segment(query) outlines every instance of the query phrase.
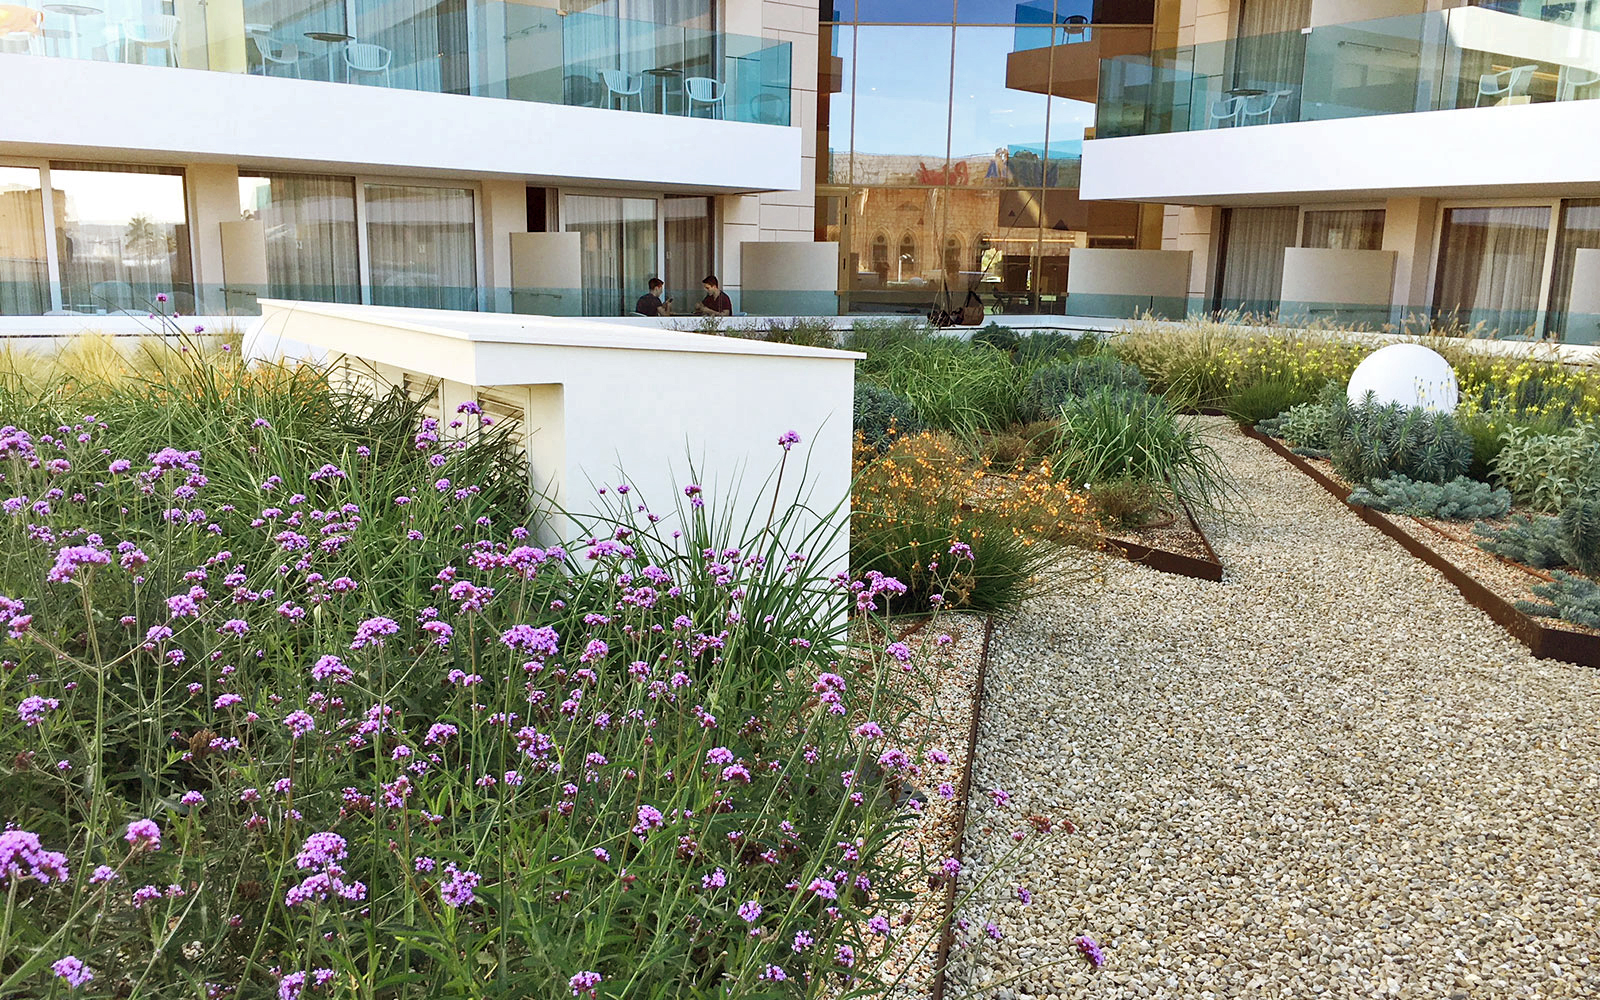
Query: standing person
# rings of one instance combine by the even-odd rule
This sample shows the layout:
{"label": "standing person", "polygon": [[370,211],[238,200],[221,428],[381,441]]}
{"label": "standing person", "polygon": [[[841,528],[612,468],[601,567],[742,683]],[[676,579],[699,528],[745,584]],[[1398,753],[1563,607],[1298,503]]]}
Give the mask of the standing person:
{"label": "standing person", "polygon": [[664,282],[658,278],[651,278],[648,283],[648,291],[637,300],[634,311],[638,314],[651,317],[667,317],[671,315],[671,297],[662,298],[661,293],[664,289]]}
{"label": "standing person", "polygon": [[702,282],[706,296],[698,306],[696,311],[701,315],[708,316],[731,317],[733,313],[733,308],[731,300],[721,289],[719,279],[714,275],[708,275]]}

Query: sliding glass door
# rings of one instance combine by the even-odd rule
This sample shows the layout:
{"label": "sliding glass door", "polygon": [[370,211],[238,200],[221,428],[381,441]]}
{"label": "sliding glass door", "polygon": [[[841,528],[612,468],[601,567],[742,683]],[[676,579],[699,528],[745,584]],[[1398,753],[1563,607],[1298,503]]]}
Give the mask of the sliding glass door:
{"label": "sliding glass door", "polygon": [[705,197],[669,197],[664,200],[666,258],[664,279],[669,294],[675,298],[674,312],[686,312],[703,297],[701,280],[715,271],[712,238],[712,199]]}
{"label": "sliding glass door", "polygon": [[67,310],[91,313],[152,310],[160,293],[170,297],[164,308],[193,315],[195,307],[184,177],[180,169],[71,163],[51,165],[50,173],[63,304]]}
{"label": "sliding glass door", "polygon": [[583,287],[584,315],[611,317],[629,315],[637,298],[647,290],[649,279],[659,274],[658,201],[652,198],[565,194],[561,214],[563,231],[580,234],[580,271]]}
{"label": "sliding glass door", "polygon": [[460,188],[368,183],[364,189],[371,295],[372,304],[463,310],[476,310],[478,303],[474,191]]}
{"label": "sliding glass door", "polygon": [[1442,320],[1496,330],[1501,337],[1528,333],[1538,322],[1552,209],[1547,205],[1446,208],[1440,232],[1439,261],[1434,300],[1435,314]]}
{"label": "sliding glass door", "polygon": [[1280,304],[1285,251],[1296,242],[1299,226],[1299,210],[1294,207],[1232,208],[1225,210],[1220,272],[1217,284],[1217,307],[1219,311],[1265,316],[1275,314]]}
{"label": "sliding glass door", "polygon": [[355,184],[352,178],[309,175],[271,174],[239,177],[241,217],[262,222],[267,264],[268,290],[270,297],[296,300],[359,303],[360,289]]}

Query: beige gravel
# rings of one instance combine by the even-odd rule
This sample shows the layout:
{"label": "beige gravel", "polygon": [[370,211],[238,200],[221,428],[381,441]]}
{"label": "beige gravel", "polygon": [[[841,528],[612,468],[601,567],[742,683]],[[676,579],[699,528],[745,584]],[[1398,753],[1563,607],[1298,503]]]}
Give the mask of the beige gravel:
{"label": "beige gravel", "polygon": [[[1126,997],[1600,997],[1600,670],[1535,659],[1445,582],[1264,447],[1218,427],[1216,442],[1253,508],[1209,532],[1228,573],[1223,584],[1194,581],[1104,559],[1104,583],[1038,602],[996,632],[975,772],[976,787],[1004,786],[1015,798],[1003,811],[977,799],[966,845],[967,874],[978,875],[1010,845],[1005,836],[1029,811],[1074,820],[1079,833],[1050,837],[968,909],[976,927],[993,917],[1006,937],[964,950],[951,971],[951,995],[1007,998]],[[1109,961],[1091,973],[1070,940],[1084,931],[1100,940]],[[1026,909],[1011,894],[1019,881],[1036,894]]]}

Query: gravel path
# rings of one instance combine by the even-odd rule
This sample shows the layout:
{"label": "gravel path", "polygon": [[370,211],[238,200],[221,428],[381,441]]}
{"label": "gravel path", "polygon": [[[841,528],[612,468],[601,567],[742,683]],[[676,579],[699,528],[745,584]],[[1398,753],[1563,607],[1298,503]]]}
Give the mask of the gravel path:
{"label": "gravel path", "polygon": [[[1005,787],[1015,798],[1003,811],[978,798],[969,825],[966,879],[997,863],[1021,817],[1033,812],[1076,823],[1079,832],[1046,837],[979,893],[968,909],[977,941],[952,960],[950,995],[1013,998],[1122,997],[1600,997],[1600,670],[1534,659],[1436,574],[1345,510],[1325,492],[1260,445],[1218,427],[1216,442],[1252,508],[1210,534],[1229,575],[1222,584],[1187,580],[1106,559],[1103,585],[1040,601],[996,632],[975,774],[976,788]],[[1085,932],[1104,946],[1107,965],[1091,972],[1071,942]],[[991,918],[1006,935],[996,944],[975,931]],[[1015,901],[1018,883],[1035,893],[1031,907]]]}

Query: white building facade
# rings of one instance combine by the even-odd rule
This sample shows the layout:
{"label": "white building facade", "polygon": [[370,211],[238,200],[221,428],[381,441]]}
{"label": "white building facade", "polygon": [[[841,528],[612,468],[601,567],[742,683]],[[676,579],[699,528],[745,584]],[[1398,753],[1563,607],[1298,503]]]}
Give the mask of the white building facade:
{"label": "white building facade", "polygon": [[1189,253],[1188,308],[1381,323],[1431,319],[1495,334],[1595,343],[1600,334],[1600,65],[1600,4],[1590,2],[1384,0],[1181,0],[1177,46],[1102,62],[1096,138],[1084,145],[1082,197],[1166,204],[1162,248]]}
{"label": "white building facade", "polygon": [[260,298],[574,315],[626,316],[651,277],[662,277],[681,310],[699,300],[701,278],[714,272],[737,297],[744,243],[812,240],[817,8],[803,0],[527,0],[86,0],[69,4],[28,0],[0,6],[0,89],[16,99],[0,131],[0,317],[117,315],[147,311],[158,296],[187,315],[254,315]]}

